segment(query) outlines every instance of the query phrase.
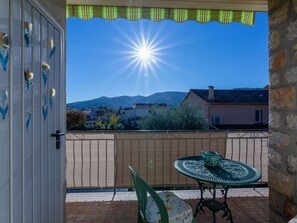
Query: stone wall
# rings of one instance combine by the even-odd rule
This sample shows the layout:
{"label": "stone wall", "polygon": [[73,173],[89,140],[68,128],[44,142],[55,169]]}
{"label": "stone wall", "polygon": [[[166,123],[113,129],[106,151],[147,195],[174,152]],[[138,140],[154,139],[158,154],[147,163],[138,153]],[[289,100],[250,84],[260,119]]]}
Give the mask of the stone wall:
{"label": "stone wall", "polygon": [[286,222],[297,215],[297,120],[297,0],[269,0],[269,44],[270,96],[269,94],[270,102],[269,109],[270,113],[269,118],[270,132],[269,155],[269,171],[270,203],[270,222]]}

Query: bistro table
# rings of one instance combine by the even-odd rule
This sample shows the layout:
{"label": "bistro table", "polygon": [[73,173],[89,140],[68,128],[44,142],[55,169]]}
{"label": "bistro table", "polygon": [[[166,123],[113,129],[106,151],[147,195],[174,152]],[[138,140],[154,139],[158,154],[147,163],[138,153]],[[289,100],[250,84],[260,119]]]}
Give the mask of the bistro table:
{"label": "bistro table", "polygon": [[[227,194],[230,187],[234,186],[251,184],[259,180],[261,176],[259,172],[254,168],[240,162],[235,161],[227,159],[222,159],[218,167],[214,167],[206,166],[202,157],[203,156],[189,156],[176,160],[174,164],[175,168],[181,173],[196,180],[198,182],[200,191],[200,197],[196,207],[194,218],[198,214],[205,213],[203,208],[206,207],[213,212],[213,222],[216,223],[216,218],[215,213],[219,211],[223,211],[224,212],[222,216],[224,218],[229,222],[233,223],[232,215],[227,203]],[[223,198],[223,202],[216,200],[216,185],[221,185],[221,191]],[[207,188],[212,195],[212,199],[206,199],[202,196]]]}

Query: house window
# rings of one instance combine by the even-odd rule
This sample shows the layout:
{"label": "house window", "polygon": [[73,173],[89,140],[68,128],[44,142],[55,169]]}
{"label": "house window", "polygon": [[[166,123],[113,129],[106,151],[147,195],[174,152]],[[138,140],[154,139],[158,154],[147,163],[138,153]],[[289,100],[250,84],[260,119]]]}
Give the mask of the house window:
{"label": "house window", "polygon": [[255,123],[262,123],[263,114],[263,110],[256,110],[255,113]]}
{"label": "house window", "polygon": [[212,116],[211,119],[212,123],[214,123],[218,124],[222,122],[222,118],[219,116]]}

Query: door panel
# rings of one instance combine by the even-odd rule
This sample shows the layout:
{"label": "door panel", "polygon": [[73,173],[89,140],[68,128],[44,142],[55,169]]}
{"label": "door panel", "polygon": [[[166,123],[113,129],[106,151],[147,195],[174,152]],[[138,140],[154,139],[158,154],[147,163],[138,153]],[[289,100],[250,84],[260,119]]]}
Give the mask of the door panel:
{"label": "door panel", "polygon": [[[23,158],[23,170],[24,178],[23,176],[24,183],[23,194],[24,210],[23,217],[23,221],[28,223],[33,221],[33,175],[32,177],[33,169],[33,145],[32,141],[34,137],[32,123],[32,112],[33,98],[32,98],[36,80],[36,72],[33,80],[27,80],[23,77],[25,82],[23,87],[22,100],[22,114],[23,118],[22,125],[22,136]],[[34,44],[32,42],[33,35],[32,34],[27,38],[30,40],[29,44],[26,40],[25,35],[22,42],[22,61],[23,59],[22,70],[25,72],[33,72],[32,49],[34,48]],[[26,24],[32,24],[32,20],[31,15],[32,11],[31,6],[27,1],[24,1],[23,4],[24,9],[22,13],[23,23],[23,32],[26,32]],[[37,27],[32,27],[32,33],[34,29]],[[19,32],[15,35],[20,35]]]}
{"label": "door panel", "polygon": [[[3,62],[10,50],[1,47],[0,51],[1,55],[0,68],[0,149],[1,147],[0,163],[0,219],[3,219],[3,222],[8,222],[9,220],[10,189],[9,185],[10,169],[10,152],[9,147],[10,141],[9,137],[10,127],[10,116],[8,111],[10,108],[10,104],[9,100],[10,94],[9,84],[10,72],[9,62],[4,67],[2,62]],[[9,35],[9,2],[1,0],[0,3],[1,6],[0,11],[0,32],[4,33]],[[2,39],[2,33],[1,36]]]}
{"label": "door panel", "polygon": [[[33,98],[34,102],[33,103],[32,126],[34,134],[33,145],[33,167],[34,171],[33,180],[34,178],[33,185],[33,209],[34,213],[33,214],[35,222],[41,222],[41,195],[42,197],[41,190],[41,147],[42,149],[41,141],[40,120],[42,120],[41,109],[41,100],[40,95],[42,84],[42,75],[35,75],[34,87],[33,94]],[[34,41],[33,47],[34,45],[33,52],[33,73],[37,74],[41,74],[40,57],[41,53],[41,35],[40,24],[41,18],[39,12],[34,8],[32,12],[33,20],[33,27],[35,27],[33,30]]]}
{"label": "door panel", "polygon": [[[46,97],[47,88],[48,82],[48,78],[51,73],[51,69],[47,74],[46,78],[45,78],[40,91],[41,111],[41,142],[42,140],[41,147],[41,160],[42,166],[41,170],[42,174],[41,181],[41,191],[48,191],[48,165],[49,167],[48,158],[49,153],[48,146],[48,136],[49,134],[47,124],[47,115],[48,109]],[[47,53],[48,55],[47,44],[48,46],[47,37],[47,22],[45,18],[41,15],[41,61],[48,62],[48,58]],[[49,198],[49,193],[43,193],[41,196],[41,209],[42,222],[47,222],[46,219],[49,219],[49,206],[48,202]]]}
{"label": "door panel", "polygon": [[[53,102],[53,98],[50,97],[50,89],[52,88],[56,88],[54,80],[57,74],[55,72],[55,63],[54,59],[56,56],[56,52],[51,56],[49,50],[48,55],[48,61],[51,68],[50,74],[48,78],[48,84],[46,90],[45,88],[44,96],[48,102],[47,108],[48,110],[48,132],[49,134],[53,134],[55,133],[57,128],[55,126],[55,117],[56,115],[53,109],[54,104]],[[51,137],[48,142],[48,176],[49,194],[55,194],[55,161],[56,163],[55,156],[56,150],[55,145],[55,141],[56,143],[55,137]],[[54,30],[53,26],[49,23],[47,25],[48,38],[52,39],[55,46],[56,48],[56,43],[54,37]],[[55,208],[49,208],[49,222],[55,222],[54,218],[55,216]],[[54,207],[55,203],[55,196],[49,196],[49,207]],[[57,153],[59,152],[58,150]]]}
{"label": "door panel", "polygon": [[[65,142],[63,138],[60,150],[56,150],[56,140],[50,135],[58,130],[65,131],[65,90],[64,51],[64,31],[42,8],[39,4],[31,0],[0,0],[0,32],[6,33],[10,35],[9,61],[7,65],[7,69],[3,69],[3,58],[6,54],[3,44],[0,44],[0,137],[0,222],[18,222],[39,223],[64,222],[65,216],[64,208],[65,196],[64,184],[65,148]],[[55,89],[56,95],[50,94],[50,89]],[[54,39],[50,46],[49,42],[50,38]],[[3,111],[7,111],[4,118]],[[45,69],[47,63],[49,69]]]}

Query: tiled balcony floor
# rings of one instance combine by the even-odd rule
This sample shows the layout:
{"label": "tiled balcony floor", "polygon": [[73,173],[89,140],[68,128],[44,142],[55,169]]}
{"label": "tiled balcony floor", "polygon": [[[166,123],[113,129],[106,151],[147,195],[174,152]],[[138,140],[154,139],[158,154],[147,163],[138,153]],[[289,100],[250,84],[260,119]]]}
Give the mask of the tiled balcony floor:
{"label": "tiled balcony floor", "polygon": [[[117,192],[116,196],[112,200],[113,193],[106,193],[101,192],[97,193],[73,193],[67,194],[66,203],[66,223],[89,223],[93,222],[102,223],[132,223],[137,222],[137,203],[134,192]],[[254,191],[251,187],[246,189],[231,189],[229,193],[228,204],[233,216],[234,223],[268,223],[269,219],[268,188],[256,188]],[[176,193],[192,206],[194,211],[197,201],[198,191],[194,190],[187,190],[185,191],[173,191]],[[197,215],[197,222],[205,223],[212,222],[212,215],[210,211],[206,209],[206,214]],[[227,221],[221,218],[221,213],[216,213],[217,223],[225,222]],[[206,195],[207,198],[210,195]]]}

